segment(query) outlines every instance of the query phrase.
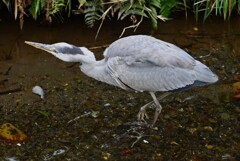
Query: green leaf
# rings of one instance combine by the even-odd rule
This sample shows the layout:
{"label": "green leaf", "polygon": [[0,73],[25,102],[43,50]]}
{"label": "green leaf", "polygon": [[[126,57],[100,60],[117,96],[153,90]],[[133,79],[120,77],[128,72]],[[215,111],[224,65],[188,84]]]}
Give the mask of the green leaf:
{"label": "green leaf", "polygon": [[93,118],[97,118],[100,114],[100,111],[92,111],[91,115]]}
{"label": "green leaf", "polygon": [[204,19],[202,20],[206,21],[207,18],[210,14],[211,13],[209,9],[209,3],[211,2],[207,1],[206,4],[206,9],[204,15]]}
{"label": "green leaf", "polygon": [[157,29],[158,24],[157,20],[157,16],[156,18],[150,11],[149,14],[151,21],[152,27],[155,29]]}
{"label": "green leaf", "polygon": [[161,6],[160,14],[164,16],[164,17],[168,17],[170,15],[171,11],[173,8],[178,6],[178,4],[176,0],[162,0],[160,4]]}
{"label": "green leaf", "polygon": [[195,18],[198,22],[198,18],[199,8],[199,4],[195,4],[197,2],[194,0],[194,2],[195,6],[194,4],[195,16]]}
{"label": "green leaf", "polygon": [[133,13],[132,10],[129,10],[125,12],[124,13],[121,17],[120,19],[122,20],[129,15]]}
{"label": "green leaf", "polygon": [[82,6],[86,3],[86,0],[78,0],[78,1],[81,7]]}
{"label": "green leaf", "polygon": [[63,9],[61,8],[65,6],[65,4],[64,0],[56,0],[58,1],[53,1],[54,3],[52,5],[49,13],[51,14],[49,15],[53,15],[58,13]]}
{"label": "green leaf", "polygon": [[232,11],[235,7],[237,2],[234,0],[230,0],[229,6],[228,9],[228,20],[230,18]]}
{"label": "green leaf", "polygon": [[215,9],[216,7],[215,11],[215,15],[218,15],[218,12],[221,13],[221,10],[220,5],[218,0],[215,0]]}
{"label": "green leaf", "polygon": [[68,10],[68,17],[70,17],[72,9],[71,5],[72,7],[72,1],[70,0],[68,0],[67,6]]}
{"label": "green leaf", "polygon": [[128,11],[130,8],[131,4],[129,3],[125,3],[121,9],[120,7],[120,10],[118,14],[118,19],[120,19],[123,13]]}
{"label": "green leaf", "polygon": [[160,5],[161,1],[159,0],[150,0],[149,5],[150,6],[154,6],[152,7],[159,8],[160,10],[161,6],[160,8],[161,4]]}
{"label": "green leaf", "polygon": [[223,3],[223,8],[224,20],[226,20],[228,11],[228,0],[224,0]]}
{"label": "green leaf", "polygon": [[86,1],[85,6],[86,7],[84,11],[85,15],[85,22],[89,27],[93,27],[95,22],[100,19],[102,15],[104,12],[103,6],[103,2],[101,1]]}
{"label": "green leaf", "polygon": [[148,17],[144,11],[145,10],[136,10],[135,9],[134,14],[142,16],[148,18]]}
{"label": "green leaf", "polygon": [[157,20],[158,19],[157,16],[157,12],[155,8],[150,6],[150,9],[149,14],[152,15],[153,18]]}
{"label": "green leaf", "polygon": [[49,117],[49,113],[45,111],[37,110],[38,113],[46,117]]}
{"label": "green leaf", "polygon": [[240,0],[238,0],[237,5],[238,3],[238,12],[240,12]]}
{"label": "green leaf", "polygon": [[40,11],[41,7],[40,9],[41,3],[40,4],[41,0],[32,0],[31,3],[32,1],[31,6],[29,10],[34,19],[37,19],[37,17],[40,13]]}

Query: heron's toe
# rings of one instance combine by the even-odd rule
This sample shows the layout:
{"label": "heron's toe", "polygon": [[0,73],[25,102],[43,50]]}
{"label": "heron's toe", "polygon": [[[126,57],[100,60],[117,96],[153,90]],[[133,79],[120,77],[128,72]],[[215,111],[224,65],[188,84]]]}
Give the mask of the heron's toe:
{"label": "heron's toe", "polygon": [[147,119],[149,119],[149,117],[146,111],[146,110],[141,108],[138,113],[137,116],[138,120],[145,121],[145,117]]}

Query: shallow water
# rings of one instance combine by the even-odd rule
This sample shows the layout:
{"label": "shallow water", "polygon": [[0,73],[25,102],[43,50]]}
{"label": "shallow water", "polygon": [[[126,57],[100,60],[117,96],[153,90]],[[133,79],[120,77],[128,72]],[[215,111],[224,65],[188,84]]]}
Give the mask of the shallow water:
{"label": "shallow water", "polygon": [[[62,24],[43,25],[38,22],[25,21],[23,32],[19,30],[17,23],[3,18],[0,24],[0,123],[11,123],[28,135],[28,140],[20,143],[8,143],[1,139],[0,144],[0,159],[15,158],[15,160],[165,160],[191,160],[195,161],[210,160],[239,160],[240,156],[240,117],[239,100],[233,98],[232,84],[239,81],[240,36],[240,18],[233,18],[228,23],[218,19],[209,19],[205,24],[197,23],[193,20],[177,19],[165,23],[161,22],[158,30],[154,32],[146,21],[133,33],[130,28],[124,36],[133,34],[147,34],[175,44],[185,50],[197,59],[209,66],[220,78],[219,82],[213,85],[194,89],[179,93],[174,93],[162,101],[163,110],[155,128],[151,129],[137,125],[136,115],[140,107],[151,100],[149,93],[131,93],[102,83],[89,78],[79,71],[78,65],[65,63],[44,52],[23,44],[25,40],[48,43],[53,43],[62,41],[81,46],[86,46],[96,53],[97,59],[101,59],[105,47],[118,38],[124,26],[128,25],[128,22],[105,22],[96,41],[94,37],[98,26],[92,29],[88,28],[76,17],[66,21]],[[42,101],[39,96],[32,93],[32,88],[37,85],[41,86],[46,94],[46,98]],[[155,110],[149,109],[151,120]]]}

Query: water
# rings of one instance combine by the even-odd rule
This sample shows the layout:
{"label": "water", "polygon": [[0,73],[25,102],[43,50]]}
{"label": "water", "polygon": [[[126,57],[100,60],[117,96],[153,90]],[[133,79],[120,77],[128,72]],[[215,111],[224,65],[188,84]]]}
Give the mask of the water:
{"label": "water", "polygon": [[[15,143],[10,144],[2,140],[0,144],[0,160],[11,158],[15,160],[43,160],[47,158],[54,160],[189,160],[197,161],[208,160],[228,160],[232,159],[239,160],[240,143],[240,117],[239,100],[233,98],[232,84],[239,81],[240,33],[240,19],[232,17],[231,21],[225,22],[219,19],[210,19],[204,24],[189,20],[181,19],[169,21],[165,23],[161,22],[158,30],[153,32],[148,22],[143,22],[134,34],[147,34],[178,45],[197,59],[209,66],[220,78],[219,82],[211,86],[193,89],[185,92],[173,94],[162,101],[163,110],[156,128],[150,130],[135,120],[139,107],[152,100],[148,93],[138,93],[126,92],[122,90],[96,81],[82,74],[77,65],[62,62],[48,54],[24,44],[24,40],[48,43],[52,43],[64,41],[79,46],[85,46],[92,49],[98,59],[102,59],[102,53],[106,46],[118,38],[124,26],[129,25],[128,21],[122,22],[105,22],[97,39],[94,39],[98,26],[97,25],[92,29],[87,28],[80,19],[76,17],[70,20],[66,20],[63,24],[57,24],[50,26],[26,20],[22,31],[19,30],[18,22],[3,18],[0,24],[0,110],[0,123],[11,123],[28,135],[29,139],[19,145]],[[32,93],[32,88],[37,85],[41,86],[46,94],[42,101],[39,96]],[[149,117],[153,116],[154,110],[148,109]],[[124,36],[133,34],[131,29],[126,32]],[[64,152],[53,155],[57,150],[64,150]]]}

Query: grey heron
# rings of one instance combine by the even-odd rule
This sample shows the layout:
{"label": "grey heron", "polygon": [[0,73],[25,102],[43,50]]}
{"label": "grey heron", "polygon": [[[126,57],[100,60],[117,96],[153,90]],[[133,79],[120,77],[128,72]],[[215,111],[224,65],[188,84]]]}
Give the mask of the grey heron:
{"label": "grey heron", "polygon": [[153,101],[141,107],[138,115],[138,119],[144,119],[147,115],[145,109],[154,102],[156,106],[156,108],[152,126],[156,123],[158,117],[162,109],[162,107],[155,94],[158,91],[167,92],[162,98],[168,95],[169,92],[179,91],[188,89],[192,87],[203,86],[214,83],[218,81],[218,76],[211,71],[208,67],[200,62],[178,47],[172,44],[155,38],[151,36],[141,35],[134,35],[118,39],[105,49],[104,54],[104,59],[97,61],[93,53],[85,47],[79,47],[63,42],[52,44],[47,44],[25,41],[25,43],[34,47],[45,51],[66,62],[79,62],[81,71],[88,76],[111,85],[116,86],[128,91],[148,91],[152,97]]}

